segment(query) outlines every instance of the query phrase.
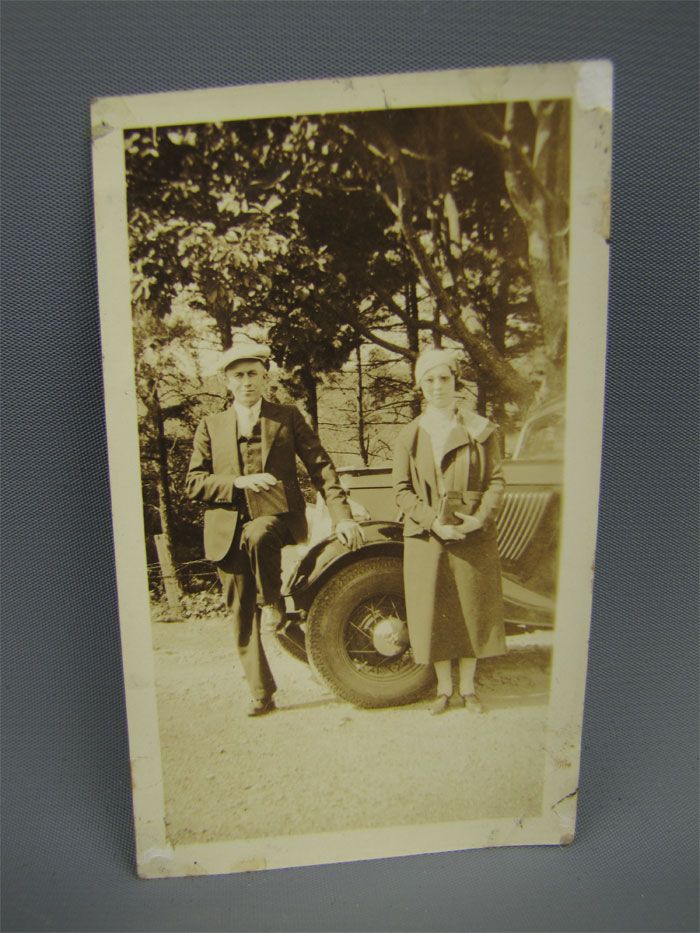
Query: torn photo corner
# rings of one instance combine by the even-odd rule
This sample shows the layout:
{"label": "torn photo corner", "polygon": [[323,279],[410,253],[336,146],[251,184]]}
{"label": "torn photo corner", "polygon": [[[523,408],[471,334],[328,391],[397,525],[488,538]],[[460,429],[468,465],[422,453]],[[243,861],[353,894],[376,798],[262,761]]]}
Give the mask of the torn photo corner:
{"label": "torn photo corner", "polygon": [[[612,69],[604,60],[298,82],[96,99],[92,108],[96,241],[114,541],[133,786],[138,874],[143,877],[212,874],[509,845],[566,845],[574,838],[601,461],[610,201]],[[451,525],[438,519],[451,506]]]}

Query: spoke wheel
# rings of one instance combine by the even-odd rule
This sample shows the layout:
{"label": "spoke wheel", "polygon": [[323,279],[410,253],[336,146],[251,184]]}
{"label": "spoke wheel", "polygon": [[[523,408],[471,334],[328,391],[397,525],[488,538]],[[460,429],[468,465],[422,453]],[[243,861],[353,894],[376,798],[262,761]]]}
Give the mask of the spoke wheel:
{"label": "spoke wheel", "polygon": [[433,681],[432,669],[415,663],[411,653],[406,622],[401,559],[392,555],[364,559],[341,570],[322,587],[311,606],[307,620],[306,647],[310,662],[319,675],[337,695],[359,706],[376,707],[404,704],[416,700],[424,694]]}

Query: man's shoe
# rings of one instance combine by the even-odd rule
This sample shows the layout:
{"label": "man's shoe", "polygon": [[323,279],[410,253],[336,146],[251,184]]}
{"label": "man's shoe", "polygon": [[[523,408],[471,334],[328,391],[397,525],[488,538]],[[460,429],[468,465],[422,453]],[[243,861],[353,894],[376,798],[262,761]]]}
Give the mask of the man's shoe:
{"label": "man's shoe", "polygon": [[275,710],[276,706],[273,697],[267,697],[265,698],[252,698],[248,710],[247,715],[251,717],[265,715]]}
{"label": "man's shoe", "polygon": [[261,631],[274,633],[280,630],[284,627],[286,620],[286,609],[284,599],[281,599],[275,603],[264,605],[261,610]]}

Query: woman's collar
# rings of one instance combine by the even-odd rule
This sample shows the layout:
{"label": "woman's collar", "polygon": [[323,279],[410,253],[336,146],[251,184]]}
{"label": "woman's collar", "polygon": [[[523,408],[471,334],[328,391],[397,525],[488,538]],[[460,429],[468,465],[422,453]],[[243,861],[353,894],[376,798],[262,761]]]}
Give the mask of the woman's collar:
{"label": "woman's collar", "polygon": [[[483,444],[495,431],[496,425],[487,418],[480,415],[467,407],[465,403],[457,398],[455,406],[451,411],[449,416],[443,420],[448,421],[453,416],[457,421],[456,427],[462,427],[469,439]],[[431,420],[431,415],[435,410],[427,407],[417,421],[417,425]],[[439,413],[436,417],[442,419]]]}
{"label": "woman's collar", "polygon": [[459,412],[458,417],[461,421],[470,437],[475,441],[479,443],[484,443],[491,435],[495,429],[495,425],[488,419],[474,412]]}
{"label": "woman's collar", "polygon": [[422,418],[429,422],[441,424],[445,424],[454,421],[457,415],[457,410],[455,405],[447,408],[437,408],[428,404],[425,408],[422,414]]}

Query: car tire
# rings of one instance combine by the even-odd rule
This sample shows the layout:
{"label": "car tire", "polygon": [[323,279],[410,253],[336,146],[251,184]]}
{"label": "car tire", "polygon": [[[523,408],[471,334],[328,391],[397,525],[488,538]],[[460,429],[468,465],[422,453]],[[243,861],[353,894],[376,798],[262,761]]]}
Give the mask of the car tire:
{"label": "car tire", "polygon": [[[309,610],[306,629],[306,648],[310,663],[319,676],[337,696],[361,707],[374,708],[406,704],[422,698],[434,682],[433,667],[415,664],[410,654],[405,617],[402,561],[400,557],[387,555],[361,559],[337,572],[319,590]],[[388,657],[376,651],[370,633],[380,621],[400,632],[402,648],[397,648],[398,653]]]}

